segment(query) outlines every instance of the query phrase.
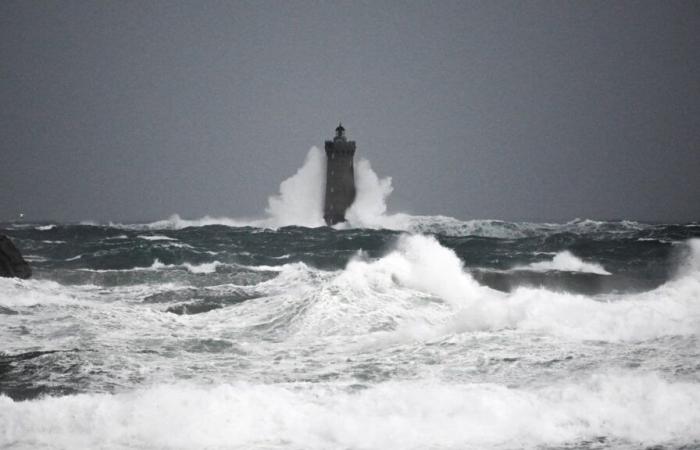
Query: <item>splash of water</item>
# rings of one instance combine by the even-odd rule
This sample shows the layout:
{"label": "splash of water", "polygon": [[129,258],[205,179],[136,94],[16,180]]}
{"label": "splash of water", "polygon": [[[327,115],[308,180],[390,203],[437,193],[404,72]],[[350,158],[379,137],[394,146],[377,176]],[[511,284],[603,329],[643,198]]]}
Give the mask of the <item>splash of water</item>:
{"label": "splash of water", "polygon": [[[553,232],[565,229],[577,233],[602,231],[611,223],[580,219],[564,224],[511,223],[494,220],[476,220],[462,221],[448,216],[425,216],[400,213],[391,214],[387,212],[387,202],[393,190],[391,177],[379,177],[367,159],[361,158],[355,163],[355,181],[357,193],[354,202],[346,212],[346,222],[335,225],[337,229],[358,228],[387,229],[420,233],[426,232],[457,236],[474,235],[503,238],[520,238],[544,231]],[[269,197],[264,218],[236,218],[207,216],[197,219],[184,219],[176,214],[167,219],[145,224],[129,224],[109,223],[110,226],[119,228],[160,230],[213,225],[240,227],[250,226],[274,229],[287,226],[319,227],[325,225],[323,218],[323,205],[325,189],[326,161],[323,151],[314,145],[308,152],[303,164],[296,173],[282,182],[278,193]],[[624,221],[614,225],[621,231],[639,230],[643,225],[634,222]],[[98,225],[91,222],[82,224]]]}
{"label": "splash of water", "polygon": [[[591,339],[609,341],[638,341],[670,335],[692,335],[700,325],[700,305],[696,300],[700,295],[700,272],[683,270],[679,276],[654,290],[641,294],[611,294],[603,299],[540,288],[520,288],[510,293],[499,292],[479,284],[465,269],[457,255],[430,236],[404,235],[399,238],[393,251],[375,261],[357,257],[334,278],[328,281],[327,289],[316,299],[318,303],[308,311],[301,328],[314,335],[358,333],[364,329],[368,336],[376,329],[393,329],[385,338],[391,341],[431,340],[456,333],[476,331],[509,329],[533,331],[573,339]],[[688,255],[690,268],[700,260],[700,252],[692,252]],[[295,283],[306,283],[295,270]],[[689,247],[694,250],[700,240],[689,241]],[[384,325],[395,322],[398,327]]]}
{"label": "splash of water", "polygon": [[594,263],[584,261],[574,255],[569,251],[563,251],[556,254],[551,260],[538,262],[523,266],[515,267],[519,269],[548,272],[549,271],[563,271],[574,272],[591,273],[601,275],[611,275],[611,273],[604,269],[601,265]]}
{"label": "splash of water", "polygon": [[[324,226],[323,205],[325,187],[326,161],[322,151],[316,147],[311,147],[301,168],[291,177],[281,183],[279,194],[269,197],[266,212],[269,217],[260,222],[266,226],[275,227],[294,225],[312,227]],[[361,158],[355,165],[355,175],[357,194],[354,202],[346,213],[347,223],[338,225],[340,227],[363,228],[386,228],[403,230],[407,229],[407,216],[403,214],[387,215],[387,200],[393,190],[391,177],[380,178],[373,170],[369,161]]]}
{"label": "splash of water", "polygon": [[324,226],[323,213],[323,202],[324,196],[326,163],[322,151],[316,147],[312,147],[309,151],[303,164],[294,175],[280,183],[279,194],[269,197],[266,212],[269,216],[261,222],[265,225],[273,228],[284,226],[294,225],[310,227]]}
{"label": "splash of water", "polygon": [[698,439],[700,388],[696,384],[666,381],[657,375],[637,375],[623,373],[592,376],[583,380],[557,384],[537,389],[509,388],[492,384],[454,384],[412,381],[388,382],[357,393],[348,392],[329,386],[323,388],[322,394],[310,389],[242,383],[203,387],[190,384],[160,385],[130,393],[110,394],[85,394],[18,403],[0,395],[0,420],[8,426],[0,438],[0,445],[18,448],[54,447],[67,448],[142,448],[270,448],[283,446],[296,449],[359,448],[400,448],[409,449],[432,448],[536,447],[557,444],[569,449],[570,444],[605,436],[613,442],[647,444]]}

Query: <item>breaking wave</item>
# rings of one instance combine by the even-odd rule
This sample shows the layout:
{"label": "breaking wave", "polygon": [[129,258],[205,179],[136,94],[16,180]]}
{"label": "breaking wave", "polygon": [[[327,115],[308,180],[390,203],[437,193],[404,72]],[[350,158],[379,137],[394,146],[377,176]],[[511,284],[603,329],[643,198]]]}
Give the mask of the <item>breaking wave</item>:
{"label": "breaking wave", "polygon": [[157,259],[149,266],[139,267],[135,267],[127,269],[77,269],[82,271],[99,273],[122,272],[158,271],[183,268],[192,273],[197,274],[214,273],[218,267],[229,265],[219,261],[215,261],[198,264],[185,263],[179,264],[165,264]]}
{"label": "breaking wave", "polygon": [[21,280],[6,278],[0,278],[0,291],[3,295],[0,299],[0,307],[9,307],[13,308],[22,307],[30,307],[40,305],[86,305],[90,303],[71,292],[59,283],[53,281],[32,279],[28,280]]}
{"label": "breaking wave", "polygon": [[137,238],[150,241],[176,241],[177,239],[170,237],[162,235],[138,235]]}
{"label": "breaking wave", "polygon": [[612,275],[600,265],[595,263],[585,262],[568,251],[563,251],[556,254],[551,261],[545,261],[533,263],[526,266],[515,267],[522,270],[545,271],[561,271],[578,272],[591,273],[601,275]]}
{"label": "breaking wave", "polygon": [[[93,224],[23,224],[9,229],[35,270],[32,280],[0,279],[0,343],[0,448],[288,448],[305,449],[444,448],[688,448],[700,445],[700,389],[696,357],[700,320],[700,229],[695,225],[648,225],[627,221],[605,222],[581,219],[562,224],[470,220],[388,213],[387,200],[392,192],[391,179],[378,177],[366,159],[356,163],[357,197],[339,231],[290,227],[321,227],[325,159],[320,149],[311,148],[302,167],[269,199],[265,217],[253,219],[205,218],[190,220],[176,216],[155,223],[106,227]],[[197,228],[209,225],[252,228],[245,229]]]}
{"label": "breaking wave", "polygon": [[[295,316],[296,328],[302,334],[321,335],[362,333],[375,336],[385,335],[389,340],[429,340],[463,332],[510,329],[550,334],[572,339],[615,341],[639,341],[670,335],[695,335],[700,329],[700,270],[690,270],[654,290],[635,294],[609,294],[594,297],[539,288],[521,287],[510,293],[500,292],[479,284],[463,267],[461,261],[453,251],[440,245],[433,237],[418,235],[404,235],[399,238],[394,250],[379,259],[371,260],[360,255],[332,277],[311,274],[317,270],[302,264],[284,265],[280,276],[268,282],[280,291],[295,286],[305,286],[315,292],[313,304],[306,307],[304,314]],[[690,250],[688,267],[696,267],[700,256],[700,240],[692,240],[687,244]]]}
{"label": "breaking wave", "polygon": [[0,446],[16,448],[56,447],[63,448],[273,448],[281,447],[299,449],[355,448],[360,449],[481,448],[485,446],[532,447],[547,445],[584,446],[592,441],[614,445],[676,445],[697,442],[700,438],[700,385],[666,381],[656,375],[631,375],[622,373],[594,375],[576,382],[560,383],[537,389],[511,388],[493,384],[448,384],[438,381],[395,381],[360,390],[320,385],[313,387],[240,383],[205,387],[188,384],[162,385],[120,394],[85,394],[17,403],[0,395],[0,418],[4,431],[0,436]]}

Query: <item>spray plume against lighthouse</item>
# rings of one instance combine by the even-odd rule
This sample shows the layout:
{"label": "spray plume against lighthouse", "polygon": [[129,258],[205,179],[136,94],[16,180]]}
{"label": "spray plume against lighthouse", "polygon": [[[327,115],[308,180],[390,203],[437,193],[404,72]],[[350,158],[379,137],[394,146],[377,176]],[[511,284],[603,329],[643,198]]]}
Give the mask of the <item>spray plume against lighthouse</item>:
{"label": "spray plume against lighthouse", "polygon": [[345,212],[352,205],[356,195],[353,161],[356,146],[354,141],[348,141],[345,135],[345,129],[340,123],[336,130],[336,134],[333,140],[325,142],[325,150],[327,158],[326,183],[324,206],[324,221],[330,226],[345,221]]}

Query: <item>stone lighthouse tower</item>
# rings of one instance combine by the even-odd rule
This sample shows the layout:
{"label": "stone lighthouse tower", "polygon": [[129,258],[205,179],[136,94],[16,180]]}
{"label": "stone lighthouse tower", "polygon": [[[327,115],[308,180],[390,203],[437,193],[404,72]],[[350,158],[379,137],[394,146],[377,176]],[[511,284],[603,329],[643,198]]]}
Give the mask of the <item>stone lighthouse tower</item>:
{"label": "stone lighthouse tower", "polygon": [[330,226],[345,221],[345,213],[354,201],[356,193],[354,178],[354,169],[353,160],[356,147],[355,142],[346,140],[344,127],[340,123],[336,130],[336,134],[333,140],[325,142],[325,150],[327,157],[327,167],[324,212],[325,223]]}

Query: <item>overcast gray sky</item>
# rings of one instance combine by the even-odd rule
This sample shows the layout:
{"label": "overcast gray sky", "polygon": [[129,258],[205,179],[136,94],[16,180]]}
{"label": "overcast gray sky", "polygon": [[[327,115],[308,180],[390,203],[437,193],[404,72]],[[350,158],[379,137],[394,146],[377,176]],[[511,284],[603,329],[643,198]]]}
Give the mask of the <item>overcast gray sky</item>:
{"label": "overcast gray sky", "polygon": [[458,217],[565,221],[577,217],[677,221],[700,220],[700,1],[373,2],[49,1],[0,1],[0,220],[11,220],[22,210],[29,219],[122,221],[155,220],[177,213],[189,218],[209,214],[236,217],[262,215],[268,195],[275,193],[281,180],[296,172],[311,145],[322,146],[341,119],[358,148],[358,156],[368,157],[378,175],[393,177],[395,190],[390,202],[390,210]]}

